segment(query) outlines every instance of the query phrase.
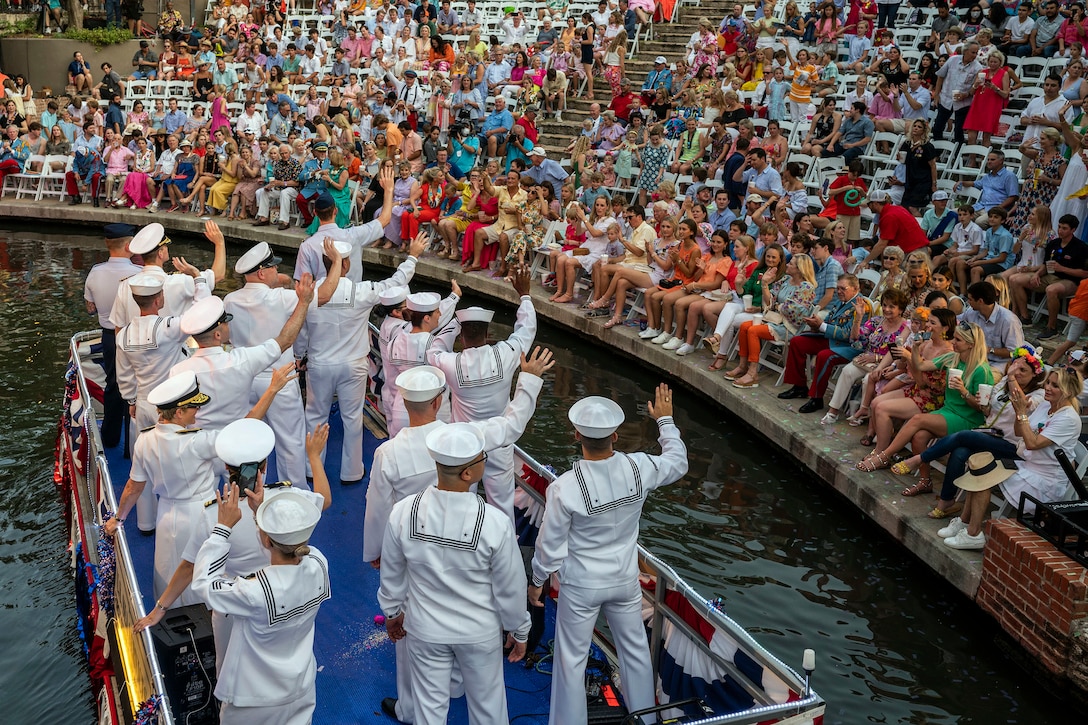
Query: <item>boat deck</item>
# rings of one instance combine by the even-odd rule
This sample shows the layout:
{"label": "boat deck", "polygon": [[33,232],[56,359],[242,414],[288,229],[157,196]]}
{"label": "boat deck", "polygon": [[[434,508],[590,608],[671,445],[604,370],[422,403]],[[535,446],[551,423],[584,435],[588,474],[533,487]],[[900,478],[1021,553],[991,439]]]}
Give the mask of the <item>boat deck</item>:
{"label": "boat deck", "polygon": [[[380,711],[381,699],[396,695],[394,648],[383,627],[374,623],[374,616],[381,613],[376,598],[380,573],[361,560],[366,483],[343,487],[339,483],[340,446],[343,434],[337,407],[333,410],[326,463],[333,499],[311,540],[329,560],[333,597],[320,608],[316,626],[315,649],[318,671],[315,725],[338,725],[395,722]],[[504,663],[509,714],[521,725],[546,724],[548,716],[551,678],[547,672],[551,660],[546,658],[533,669],[521,663]],[[127,537],[147,612],[155,605],[152,583],[154,536],[139,536],[134,523],[129,524]],[[107,460],[118,500],[128,476],[130,464],[120,446],[107,450]],[[449,722],[468,722],[464,696],[451,703]],[[373,454],[380,442],[367,430],[364,436],[364,457],[368,471]],[[546,628],[541,647],[552,639],[555,605],[548,603]],[[276,481],[273,456],[267,480]]]}

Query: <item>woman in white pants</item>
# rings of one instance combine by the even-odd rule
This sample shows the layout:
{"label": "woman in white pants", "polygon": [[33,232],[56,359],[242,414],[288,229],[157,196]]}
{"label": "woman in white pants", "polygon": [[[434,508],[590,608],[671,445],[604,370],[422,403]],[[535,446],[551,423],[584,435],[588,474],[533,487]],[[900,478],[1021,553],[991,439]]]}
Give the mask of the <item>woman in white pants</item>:
{"label": "woman in white pants", "polygon": [[[760,281],[763,274],[768,270],[774,270],[774,279],[777,280],[783,274],[785,265],[785,251],[779,244],[772,244],[765,249],[760,263],[746,278],[743,285],[735,292],[742,298],[746,295],[752,295],[752,303],[748,307],[741,301],[724,302],[719,309],[717,304],[707,305],[704,309],[704,316],[708,322],[715,325],[714,335],[704,339],[704,344],[715,353],[715,358],[708,369],[719,370],[724,366],[737,329],[744,322],[750,320],[762,310],[762,287]],[[741,258],[749,254],[754,255],[754,240],[745,235],[745,243],[741,244],[739,238],[734,245],[734,254],[737,258],[734,269],[750,268]]]}

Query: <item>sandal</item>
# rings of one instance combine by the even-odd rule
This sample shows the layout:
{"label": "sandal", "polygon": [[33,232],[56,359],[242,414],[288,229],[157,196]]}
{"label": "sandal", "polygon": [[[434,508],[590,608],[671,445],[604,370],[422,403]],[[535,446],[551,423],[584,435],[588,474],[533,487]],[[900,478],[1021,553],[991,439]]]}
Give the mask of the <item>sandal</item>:
{"label": "sandal", "polygon": [[[855,468],[860,471],[867,472],[873,472],[888,468],[889,464],[888,459],[884,456],[882,452],[878,452],[874,452],[856,464]],[[877,462],[875,464],[870,461],[875,457]]]}
{"label": "sandal", "polygon": [[708,366],[708,370],[715,371],[720,370],[726,364],[727,360],[724,355],[716,354],[713,362]]}
{"label": "sandal", "polygon": [[930,477],[921,477],[917,483],[902,490],[901,495],[905,497],[911,497],[930,492],[932,491],[932,483]]}
{"label": "sandal", "polygon": [[847,422],[854,427],[859,427],[869,421],[869,409],[862,406],[855,414],[848,417]]}
{"label": "sandal", "polygon": [[747,373],[747,369],[738,367],[726,372],[724,375],[724,379],[731,381],[735,380],[741,377]]}
{"label": "sandal", "polygon": [[[702,344],[709,350],[717,356],[719,353],[721,340],[719,336],[713,335],[703,339]],[[710,369],[714,370],[719,369],[712,367]]]}
{"label": "sandal", "polygon": [[931,511],[927,513],[927,517],[938,520],[945,519],[960,513],[963,508],[963,503],[956,501],[948,509],[942,509],[938,506],[934,507]]}
{"label": "sandal", "polygon": [[913,470],[906,461],[901,461],[894,464],[891,468],[891,472],[897,475],[912,475]]}
{"label": "sandal", "polygon": [[610,329],[617,325],[622,324],[622,320],[612,318],[605,322],[603,326],[604,329]]}
{"label": "sandal", "polygon": [[875,435],[867,435],[860,439],[860,444],[865,447],[871,446],[875,443],[876,437]]}

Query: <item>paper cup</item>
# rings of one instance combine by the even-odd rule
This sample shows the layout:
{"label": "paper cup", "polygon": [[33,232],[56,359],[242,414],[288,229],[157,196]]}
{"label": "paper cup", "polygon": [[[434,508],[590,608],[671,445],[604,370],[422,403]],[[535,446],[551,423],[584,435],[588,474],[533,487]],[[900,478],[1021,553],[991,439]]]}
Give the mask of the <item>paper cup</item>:
{"label": "paper cup", "polygon": [[962,380],[963,375],[963,371],[959,369],[950,369],[948,372],[948,379],[950,383],[954,379],[958,379]]}
{"label": "paper cup", "polygon": [[747,294],[742,296],[742,303],[745,309],[749,308],[753,306],[753,295]]}
{"label": "paper cup", "polygon": [[1056,262],[1052,261],[1046,261],[1046,268],[1048,273],[1054,273],[1056,265]]}
{"label": "paper cup", "polygon": [[978,389],[978,397],[980,405],[988,405],[993,390],[993,386],[988,384],[981,384]]}
{"label": "paper cup", "polygon": [[752,321],[754,325],[763,325],[763,314],[755,314]]}

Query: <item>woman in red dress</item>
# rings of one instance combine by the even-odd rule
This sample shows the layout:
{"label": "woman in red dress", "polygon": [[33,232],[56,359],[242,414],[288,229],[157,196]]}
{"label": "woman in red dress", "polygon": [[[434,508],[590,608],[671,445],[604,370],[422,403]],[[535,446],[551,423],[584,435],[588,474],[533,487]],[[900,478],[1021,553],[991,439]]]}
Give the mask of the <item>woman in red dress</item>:
{"label": "woman in red dress", "polygon": [[416,237],[419,231],[419,226],[424,223],[437,223],[441,213],[441,207],[445,199],[446,183],[443,179],[443,172],[437,168],[429,168],[424,171],[421,177],[421,181],[416,183],[410,194],[408,202],[409,208],[401,214],[401,240],[406,244]]}
{"label": "woman in red dress", "polygon": [[964,128],[968,133],[968,142],[976,145],[980,131],[982,135],[982,145],[989,146],[992,134],[997,132],[1001,115],[1011,94],[1011,78],[1010,69],[1005,64],[1005,57],[1000,51],[992,50],[987,58],[987,68],[979,73],[975,82],[973,100],[964,123]]}

